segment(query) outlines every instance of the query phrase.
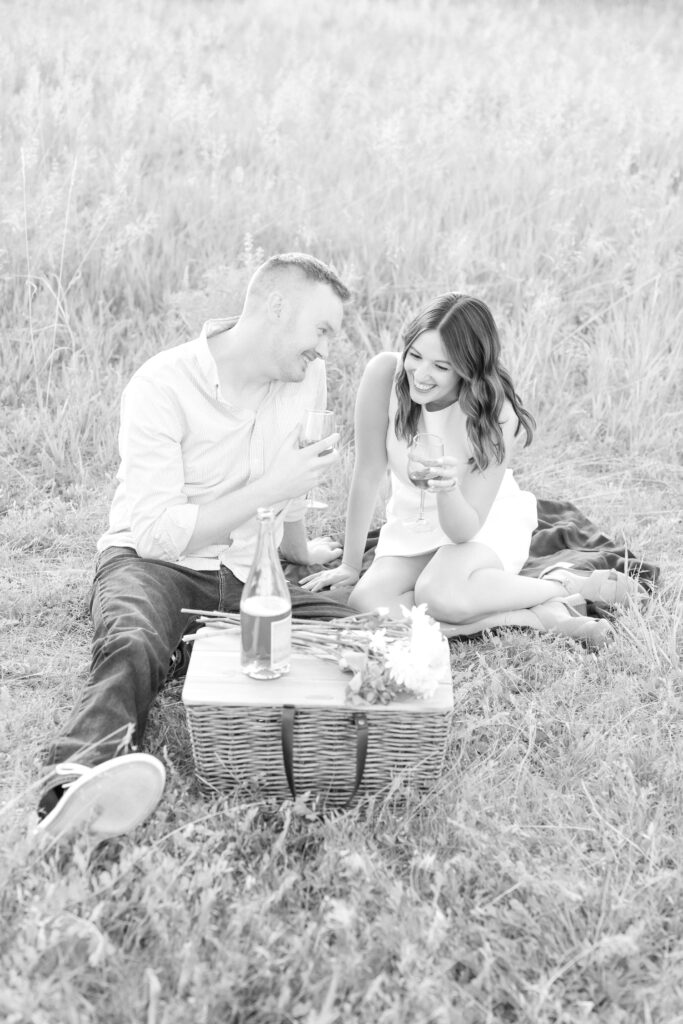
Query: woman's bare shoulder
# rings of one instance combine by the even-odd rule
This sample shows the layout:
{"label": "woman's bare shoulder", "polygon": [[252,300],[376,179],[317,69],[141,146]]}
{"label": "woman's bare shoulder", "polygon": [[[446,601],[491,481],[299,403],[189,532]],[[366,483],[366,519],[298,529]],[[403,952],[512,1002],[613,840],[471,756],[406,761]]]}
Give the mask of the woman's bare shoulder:
{"label": "woman's bare shoulder", "polygon": [[392,380],[396,373],[400,358],[398,353],[387,351],[383,351],[373,356],[367,364],[364,371],[364,376],[368,376],[372,378],[376,381],[385,380]]}
{"label": "woman's bare shoulder", "polygon": [[396,353],[388,352],[381,352],[371,358],[364,370],[358,389],[356,403],[357,430],[360,429],[360,424],[368,421],[376,427],[381,426],[387,417],[391,399],[391,391],[395,377],[398,364],[398,357]]}

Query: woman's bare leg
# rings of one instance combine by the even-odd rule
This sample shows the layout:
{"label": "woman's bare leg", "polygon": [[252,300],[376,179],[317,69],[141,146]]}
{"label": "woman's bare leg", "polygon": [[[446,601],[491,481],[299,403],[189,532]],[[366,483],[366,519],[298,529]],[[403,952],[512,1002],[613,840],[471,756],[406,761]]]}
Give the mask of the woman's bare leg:
{"label": "woman's bare leg", "polygon": [[371,611],[379,607],[387,607],[392,616],[400,616],[400,608],[402,604],[410,608],[414,603],[413,591],[415,582],[433,555],[431,552],[426,554],[414,556],[383,556],[376,559],[352,591],[348,601],[349,605],[359,611]]}
{"label": "woman's bare leg", "polygon": [[415,603],[426,603],[431,615],[442,622],[463,623],[491,614],[528,609],[553,599],[567,597],[567,592],[560,581],[519,576],[504,570],[498,557],[493,550],[484,545],[472,542],[456,545],[446,545],[435,552],[415,582]]}
{"label": "woman's bare leg", "polygon": [[360,611],[370,611],[383,606],[394,616],[400,616],[400,605],[410,607],[415,603],[426,603],[429,613],[439,621],[446,635],[466,635],[470,626],[470,632],[507,626],[525,626],[566,636],[596,650],[612,639],[613,632],[608,623],[572,613],[566,605],[567,593],[561,582],[519,576],[505,571],[495,553],[484,545],[470,543],[445,547],[432,554],[409,557],[383,557],[376,560],[351,594],[349,604]]}

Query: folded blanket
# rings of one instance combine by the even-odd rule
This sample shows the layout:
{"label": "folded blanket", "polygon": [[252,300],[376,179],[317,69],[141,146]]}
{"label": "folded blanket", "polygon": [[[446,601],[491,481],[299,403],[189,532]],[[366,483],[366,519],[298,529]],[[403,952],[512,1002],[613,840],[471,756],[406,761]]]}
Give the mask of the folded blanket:
{"label": "folded blanket", "polygon": [[623,544],[619,544],[602,533],[589,518],[571,503],[542,499],[537,502],[538,526],[533,535],[529,557],[521,573],[530,576],[540,576],[544,569],[557,562],[567,561],[577,568],[590,569],[606,569],[613,568],[635,577],[650,593],[654,589],[660,574],[659,568],[636,555]]}

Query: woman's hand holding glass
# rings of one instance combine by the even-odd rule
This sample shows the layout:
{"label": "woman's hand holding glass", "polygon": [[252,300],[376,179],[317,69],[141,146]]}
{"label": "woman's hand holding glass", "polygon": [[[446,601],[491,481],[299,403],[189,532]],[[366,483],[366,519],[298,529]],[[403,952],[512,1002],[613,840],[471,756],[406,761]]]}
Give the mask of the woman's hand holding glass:
{"label": "woman's hand holding glass", "polygon": [[458,459],[448,456],[444,456],[435,463],[432,468],[433,474],[428,481],[427,486],[427,490],[434,493],[447,492],[455,490],[459,485],[459,481],[461,470],[461,463]]}
{"label": "woman's hand holding glass", "polygon": [[443,442],[437,435],[422,433],[416,435],[408,448],[408,456],[407,471],[409,480],[420,491],[420,501],[418,517],[405,522],[406,527],[419,532],[430,530],[432,525],[424,515],[424,504],[425,492],[428,488],[437,471],[435,467],[440,464],[444,454]]}

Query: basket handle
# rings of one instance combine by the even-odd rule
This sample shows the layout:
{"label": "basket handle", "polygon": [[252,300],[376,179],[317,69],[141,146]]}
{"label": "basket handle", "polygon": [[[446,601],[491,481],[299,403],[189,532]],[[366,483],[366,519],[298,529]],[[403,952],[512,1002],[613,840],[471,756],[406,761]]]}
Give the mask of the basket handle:
{"label": "basket handle", "polygon": [[[296,708],[292,705],[285,705],[282,710],[281,727],[281,735],[283,762],[288,785],[293,799],[296,799],[296,794],[293,769],[293,736]],[[357,793],[362,781],[365,768],[368,744],[368,724],[367,715],[361,711],[352,715],[356,726],[356,763],[355,784],[352,792],[342,809],[350,805]]]}

